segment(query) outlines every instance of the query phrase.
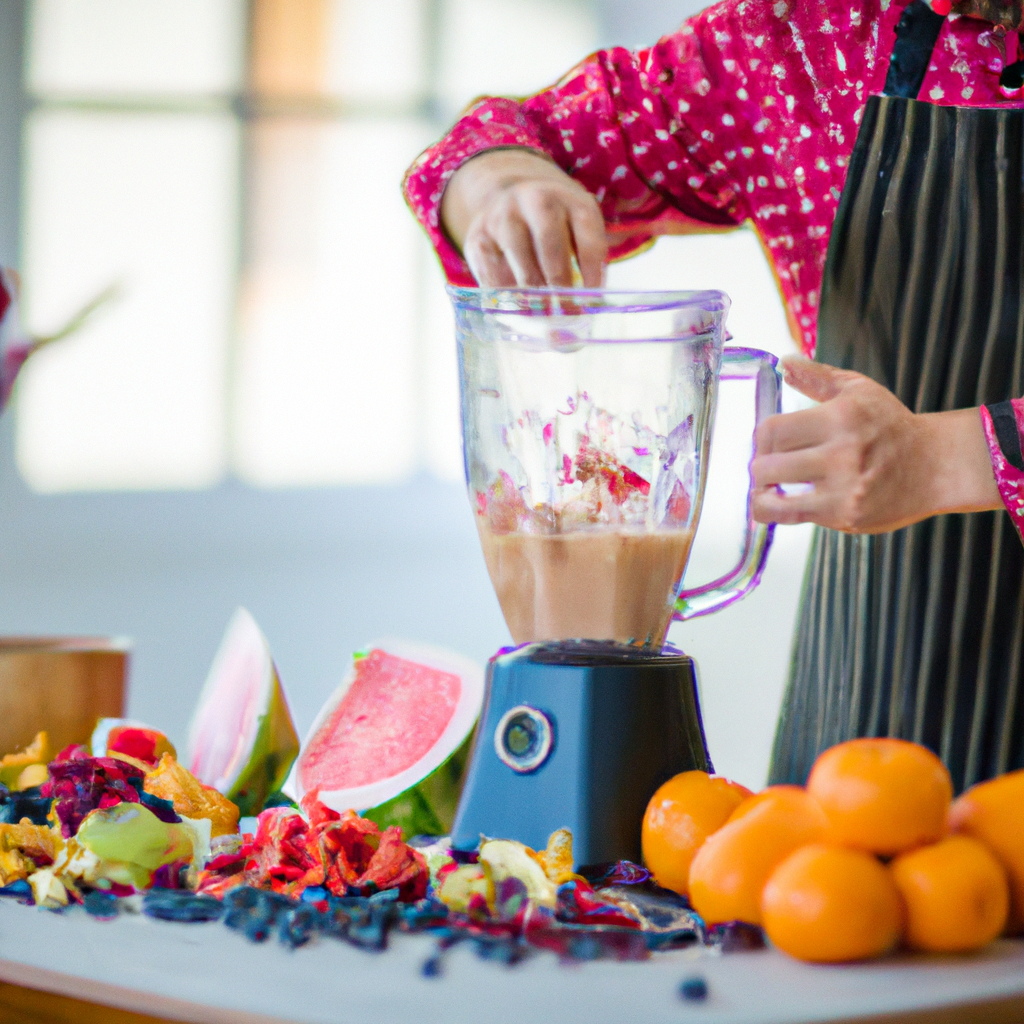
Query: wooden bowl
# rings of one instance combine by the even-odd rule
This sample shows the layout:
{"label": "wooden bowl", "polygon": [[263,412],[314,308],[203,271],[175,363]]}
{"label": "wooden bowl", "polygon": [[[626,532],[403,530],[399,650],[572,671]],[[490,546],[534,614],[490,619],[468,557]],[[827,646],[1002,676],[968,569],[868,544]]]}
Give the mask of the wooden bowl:
{"label": "wooden bowl", "polygon": [[24,748],[41,729],[47,731],[54,754],[71,743],[87,744],[98,718],[124,716],[129,649],[127,642],[119,639],[88,637],[0,637],[0,755]]}

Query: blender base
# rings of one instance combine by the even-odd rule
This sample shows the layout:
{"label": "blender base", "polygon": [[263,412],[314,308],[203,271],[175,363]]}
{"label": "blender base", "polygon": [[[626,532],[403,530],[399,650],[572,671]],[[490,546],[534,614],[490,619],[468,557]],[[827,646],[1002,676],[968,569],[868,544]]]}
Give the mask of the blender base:
{"label": "blender base", "polygon": [[648,801],[658,787],[677,773],[694,769],[712,771],[700,715],[694,663],[688,656],[668,646],[657,652],[614,644],[575,640],[529,644],[497,653],[488,664],[485,702],[452,835],[455,850],[475,850],[482,836],[519,840],[532,848],[543,849],[551,832],[565,826],[573,832],[575,861],[580,865],[640,859],[641,824]]}

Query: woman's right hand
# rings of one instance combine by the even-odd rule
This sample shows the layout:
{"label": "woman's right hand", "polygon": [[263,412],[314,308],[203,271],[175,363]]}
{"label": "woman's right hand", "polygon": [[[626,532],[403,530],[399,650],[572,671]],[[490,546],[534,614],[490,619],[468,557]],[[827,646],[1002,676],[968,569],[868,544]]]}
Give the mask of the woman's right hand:
{"label": "woman's right hand", "polygon": [[594,196],[553,162],[532,150],[520,148],[488,150],[464,163],[449,180],[442,202],[441,213],[444,227],[461,250],[477,282],[484,287],[565,287],[573,285],[572,259],[574,255],[585,287],[601,287],[607,248],[602,212]]}

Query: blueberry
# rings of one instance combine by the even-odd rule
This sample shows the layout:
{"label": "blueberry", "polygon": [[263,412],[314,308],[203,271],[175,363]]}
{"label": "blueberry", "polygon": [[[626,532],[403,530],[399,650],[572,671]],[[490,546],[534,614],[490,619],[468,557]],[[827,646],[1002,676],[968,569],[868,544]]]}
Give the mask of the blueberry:
{"label": "blueberry", "polygon": [[680,985],[679,990],[679,996],[686,1001],[701,1002],[707,999],[708,993],[708,986],[706,980],[701,976],[694,976],[684,980]]}

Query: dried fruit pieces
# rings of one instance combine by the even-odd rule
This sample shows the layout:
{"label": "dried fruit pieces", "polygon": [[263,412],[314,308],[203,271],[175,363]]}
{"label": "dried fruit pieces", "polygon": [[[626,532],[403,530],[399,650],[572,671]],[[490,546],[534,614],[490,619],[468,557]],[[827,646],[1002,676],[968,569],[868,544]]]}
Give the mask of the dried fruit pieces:
{"label": "dried fruit pieces", "polygon": [[599,907],[620,923],[628,920],[628,927],[636,927],[635,919],[594,896],[592,886],[573,871],[572,833],[566,829],[559,829],[550,836],[546,850],[537,852],[517,841],[484,839],[481,843],[476,863],[458,865],[453,860],[440,866],[436,875],[437,897],[452,910],[480,920],[496,917],[507,920],[521,917],[524,911],[541,908],[552,913],[566,901],[567,920],[580,921]]}
{"label": "dried fruit pieces", "polygon": [[52,864],[56,853],[56,839],[49,828],[32,824],[27,819],[18,824],[0,824],[0,885],[7,886],[16,881],[27,879],[37,868]]}
{"label": "dried fruit pieces", "polygon": [[192,819],[204,818],[211,821],[213,837],[232,834],[238,830],[239,808],[213,787],[203,785],[198,779],[175,759],[172,753],[165,752],[154,769],[145,775],[144,786],[146,792],[171,802],[176,813]]}
{"label": "dried fruit pieces", "polygon": [[273,807],[259,814],[256,834],[242,841],[240,848],[214,857],[199,876],[199,892],[221,894],[240,883],[297,898],[307,887],[322,887],[334,896],[367,895],[387,889],[397,889],[401,900],[414,901],[425,896],[430,875],[423,857],[401,840],[400,830],[394,826],[381,832],[376,824],[349,811],[340,815],[315,801],[307,801],[308,821],[290,808]]}
{"label": "dried fruit pieces", "polygon": [[19,752],[5,754],[0,761],[0,783],[10,791],[21,791],[41,785],[47,780],[46,765],[51,755],[48,734],[42,730],[25,749]]}
{"label": "dried fruit pieces", "polygon": [[63,837],[67,839],[76,834],[87,814],[94,809],[110,807],[121,802],[140,803],[139,792],[142,788],[143,771],[122,761],[109,758],[82,757],[77,759],[51,762],[49,767],[50,779],[43,787],[42,794],[54,799],[52,813],[59,823]]}

